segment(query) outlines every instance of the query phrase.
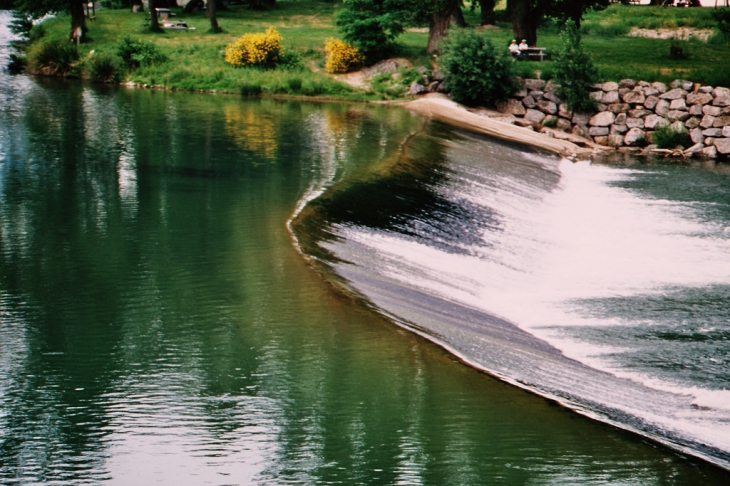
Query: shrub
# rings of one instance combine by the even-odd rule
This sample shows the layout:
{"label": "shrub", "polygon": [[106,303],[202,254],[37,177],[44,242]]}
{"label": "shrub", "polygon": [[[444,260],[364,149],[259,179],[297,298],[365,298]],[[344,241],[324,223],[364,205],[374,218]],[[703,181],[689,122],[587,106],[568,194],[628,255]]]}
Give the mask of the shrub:
{"label": "shrub", "polygon": [[18,73],[23,71],[27,66],[27,58],[21,55],[13,54],[9,54],[10,61],[7,67],[10,72],[14,73]]}
{"label": "shrub", "polygon": [[89,78],[96,81],[106,83],[114,82],[120,80],[120,62],[118,58],[109,53],[101,53],[92,56],[87,63]]}
{"label": "shrub", "polygon": [[52,76],[65,76],[71,74],[76,67],[79,56],[75,46],[67,42],[49,42],[42,45],[32,58],[32,65],[40,74]]}
{"label": "shrub", "polygon": [[256,82],[245,82],[240,85],[240,93],[244,96],[256,96],[262,93],[262,88],[260,83]]}
{"label": "shrub", "polygon": [[265,33],[253,33],[245,34],[234,43],[227,46],[225,52],[225,61],[235,66],[250,66],[273,67],[280,61],[280,57],[283,53],[283,49],[281,46],[282,37],[273,26],[267,29]]}
{"label": "shrub", "polygon": [[364,62],[364,57],[355,46],[340,40],[332,38],[328,38],[325,42],[324,47],[326,57],[325,66],[325,70],[330,73],[346,73],[360,67]]}
{"label": "shrub", "polygon": [[345,41],[356,46],[366,59],[367,63],[371,64],[386,57],[393,49],[395,39],[404,31],[396,8],[391,8],[390,2],[367,0],[347,0],[343,5],[336,17],[336,23]]}
{"label": "shrub", "polygon": [[153,43],[137,40],[132,40],[129,36],[125,36],[116,44],[116,53],[123,62],[126,67],[130,70],[142,66],[148,66],[166,61],[166,57]]}
{"label": "shrub", "polygon": [[595,101],[589,95],[591,86],[598,77],[598,72],[588,56],[583,50],[581,42],[581,34],[572,20],[568,20],[560,35],[563,42],[554,62],[554,78],[561,87],[559,93],[570,109],[576,112],[583,113],[595,111]]}
{"label": "shrub", "polygon": [[658,127],[653,133],[652,138],[652,142],[658,146],[659,148],[672,149],[678,146],[681,146],[685,148],[691,146],[692,144],[691,138],[687,132],[683,130],[682,131],[676,130],[670,125]]}
{"label": "shrub", "polygon": [[280,56],[278,67],[289,70],[303,70],[305,67],[305,63],[302,54],[292,51],[284,51]]}
{"label": "shrub", "polygon": [[455,101],[469,105],[487,104],[492,105],[509,97],[516,89],[515,83],[512,73],[512,60],[505,56],[506,49],[497,50],[483,33],[467,30],[459,30],[451,33],[444,45],[441,58],[442,66],[446,74],[446,84],[451,90],[451,96]]}
{"label": "shrub", "polygon": [[712,14],[713,19],[717,22],[717,27],[726,37],[730,37],[730,8],[722,8],[720,9],[715,9]]}

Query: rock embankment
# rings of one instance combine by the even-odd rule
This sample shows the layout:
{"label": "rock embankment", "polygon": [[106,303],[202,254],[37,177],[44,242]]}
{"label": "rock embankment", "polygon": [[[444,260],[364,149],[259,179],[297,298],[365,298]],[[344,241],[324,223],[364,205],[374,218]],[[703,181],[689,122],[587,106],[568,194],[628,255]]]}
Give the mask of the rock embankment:
{"label": "rock embankment", "polygon": [[591,97],[596,101],[598,110],[595,114],[579,114],[571,112],[557,94],[560,86],[543,80],[525,79],[520,81],[522,88],[507,101],[498,105],[497,109],[508,117],[504,120],[520,126],[536,128],[550,127],[580,136],[602,146],[619,148],[630,147],[655,149],[651,144],[655,130],[663,126],[669,126],[674,130],[688,133],[694,145],[680,152],[682,156],[693,156],[713,159],[730,157],[730,89],[722,87],[703,86],[688,81],[676,80],[669,85],[657,82],[651,83],[626,79],[619,82],[608,82],[595,85]]}

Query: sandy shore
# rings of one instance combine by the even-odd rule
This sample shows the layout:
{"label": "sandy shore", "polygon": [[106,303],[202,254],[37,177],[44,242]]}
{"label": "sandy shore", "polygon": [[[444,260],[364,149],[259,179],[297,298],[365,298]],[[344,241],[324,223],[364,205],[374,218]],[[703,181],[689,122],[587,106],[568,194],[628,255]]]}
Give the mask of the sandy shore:
{"label": "sandy shore", "polygon": [[474,114],[470,112],[444,95],[433,93],[412,101],[404,102],[402,106],[419,114],[460,129],[501,139],[510,142],[522,144],[553,153],[572,160],[589,160],[596,153],[596,149],[581,147],[570,141],[556,138],[524,128],[507,123]]}

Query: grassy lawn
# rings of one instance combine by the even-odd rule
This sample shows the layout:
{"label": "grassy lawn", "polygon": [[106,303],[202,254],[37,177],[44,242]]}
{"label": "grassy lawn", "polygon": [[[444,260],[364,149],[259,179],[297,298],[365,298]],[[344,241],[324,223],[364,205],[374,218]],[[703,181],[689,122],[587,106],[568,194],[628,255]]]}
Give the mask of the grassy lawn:
{"label": "grassy lawn", "polygon": [[[209,23],[204,11],[186,15],[177,8],[178,18],[197,30],[191,31],[168,31],[156,35],[143,27],[144,13],[104,10],[98,12],[96,21],[89,23],[89,43],[82,45],[82,59],[89,57],[89,51],[113,52],[118,39],[125,35],[154,43],[166,54],[168,62],[140,68],[126,75],[127,81],[186,89],[194,89],[355,97],[369,97],[325,75],[322,68],[324,61],[323,43],[326,38],[339,36],[332,17],[338,5],[330,2],[279,0],[275,9],[266,11],[253,11],[244,6],[233,6],[217,15],[224,34],[208,33]],[[667,81],[682,78],[713,85],[730,86],[730,41],[717,34],[706,43],[699,40],[677,41],[629,37],[630,28],[667,28],[686,27],[711,30],[716,25],[711,17],[712,9],[697,8],[687,9],[613,5],[604,11],[587,13],[582,24],[584,49],[591,55],[601,74],[602,80],[618,80],[629,77],[649,81]],[[272,24],[283,35],[283,45],[291,52],[296,52],[303,58],[306,68],[297,70],[263,70],[235,68],[223,62],[223,49],[246,32],[262,32]],[[408,58],[415,64],[431,68],[433,58],[425,52],[427,32],[406,32],[398,38],[399,48],[395,55]],[[44,23],[48,33],[41,42],[66,40],[70,23],[67,16],[59,16]],[[552,76],[552,62],[516,62],[515,67],[518,75],[548,78]],[[538,44],[547,48],[549,53],[556,53],[561,43],[556,25],[549,21],[538,30]],[[497,27],[484,30],[496,45],[507,46],[513,36],[510,23],[498,23]],[[683,49],[685,59],[670,59],[669,52],[672,42]],[[478,13],[463,9],[469,26],[478,26]],[[29,54],[38,47],[31,44]]]}

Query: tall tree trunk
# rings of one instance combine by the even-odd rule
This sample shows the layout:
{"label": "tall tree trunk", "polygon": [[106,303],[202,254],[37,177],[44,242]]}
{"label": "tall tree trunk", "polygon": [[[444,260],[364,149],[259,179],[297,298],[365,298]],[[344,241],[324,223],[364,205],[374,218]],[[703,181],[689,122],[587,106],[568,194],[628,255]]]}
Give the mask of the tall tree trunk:
{"label": "tall tree trunk", "polygon": [[495,25],[496,20],[496,16],[494,11],[495,5],[495,0],[479,0],[480,8],[480,21],[481,25]]}
{"label": "tall tree trunk", "polygon": [[69,5],[71,16],[71,26],[70,41],[75,42],[81,42],[85,33],[87,30],[85,21],[84,0],[71,0]]}
{"label": "tall tree trunk", "polygon": [[452,14],[451,19],[452,23],[457,27],[462,28],[468,27],[464,17],[461,7],[457,7]]}
{"label": "tall tree trunk", "polygon": [[216,33],[220,32],[220,28],[216,16],[216,0],[207,0],[206,13],[209,18],[211,26],[211,32]]}
{"label": "tall tree trunk", "polygon": [[184,14],[185,13],[192,13],[198,5],[202,6],[203,4],[203,0],[190,0],[185,6],[183,9]]}
{"label": "tall tree trunk", "polygon": [[529,46],[535,46],[537,41],[537,30],[540,20],[540,16],[532,9],[530,0],[508,0],[508,11],[513,27],[514,38],[518,40],[525,39]]}
{"label": "tall tree trunk", "polygon": [[440,51],[440,42],[447,36],[450,20],[453,13],[460,5],[460,0],[449,0],[444,3],[443,8],[431,15],[429,27],[429,36],[427,46],[427,52],[433,54]]}
{"label": "tall tree trunk", "polygon": [[151,22],[150,25],[150,30],[153,32],[159,32],[162,30],[160,26],[159,21],[158,15],[156,9],[158,6],[157,0],[149,0],[149,9]]}

